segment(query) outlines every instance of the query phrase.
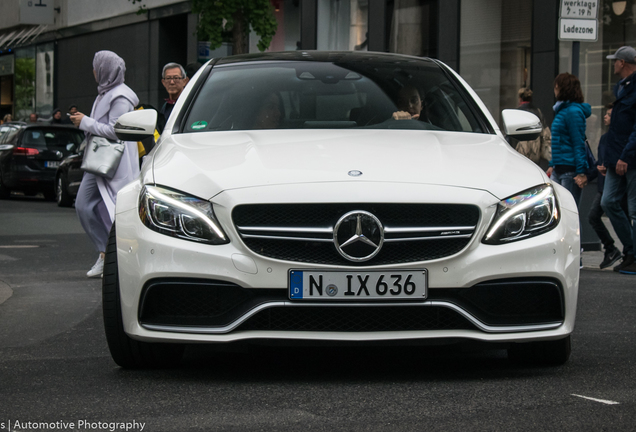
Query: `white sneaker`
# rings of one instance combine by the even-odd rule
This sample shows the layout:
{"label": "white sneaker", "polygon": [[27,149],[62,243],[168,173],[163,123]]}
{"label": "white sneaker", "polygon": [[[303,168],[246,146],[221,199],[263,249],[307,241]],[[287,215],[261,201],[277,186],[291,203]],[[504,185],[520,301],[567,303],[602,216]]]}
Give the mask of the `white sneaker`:
{"label": "white sneaker", "polygon": [[87,277],[92,278],[102,277],[103,270],[104,264],[104,259],[101,254],[100,254],[98,259],[92,268],[87,273]]}

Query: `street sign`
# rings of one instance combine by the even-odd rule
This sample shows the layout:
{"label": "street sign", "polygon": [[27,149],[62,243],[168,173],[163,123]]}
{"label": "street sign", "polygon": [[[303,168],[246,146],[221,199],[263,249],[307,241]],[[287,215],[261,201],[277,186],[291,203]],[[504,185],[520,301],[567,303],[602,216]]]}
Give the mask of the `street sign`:
{"label": "street sign", "polygon": [[54,0],[20,0],[20,24],[44,24],[49,25],[54,24]]}
{"label": "street sign", "polygon": [[561,0],[561,11],[560,18],[596,19],[598,12],[598,1],[567,0]]}
{"label": "street sign", "polygon": [[558,37],[563,41],[586,42],[596,42],[598,39],[598,0],[561,0]]}
{"label": "street sign", "polygon": [[559,20],[559,40],[568,41],[594,42],[598,40],[598,25],[597,20],[577,19],[567,19],[563,18]]}

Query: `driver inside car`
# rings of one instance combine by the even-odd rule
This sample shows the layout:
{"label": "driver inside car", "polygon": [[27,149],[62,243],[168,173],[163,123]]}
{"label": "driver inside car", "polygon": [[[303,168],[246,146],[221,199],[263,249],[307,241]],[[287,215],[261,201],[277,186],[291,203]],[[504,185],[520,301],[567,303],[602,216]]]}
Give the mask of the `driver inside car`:
{"label": "driver inside car", "polygon": [[407,85],[400,90],[398,94],[397,103],[398,111],[393,113],[392,117],[396,120],[407,120],[416,119],[425,120],[425,116],[423,113],[423,102],[419,92],[413,85]]}

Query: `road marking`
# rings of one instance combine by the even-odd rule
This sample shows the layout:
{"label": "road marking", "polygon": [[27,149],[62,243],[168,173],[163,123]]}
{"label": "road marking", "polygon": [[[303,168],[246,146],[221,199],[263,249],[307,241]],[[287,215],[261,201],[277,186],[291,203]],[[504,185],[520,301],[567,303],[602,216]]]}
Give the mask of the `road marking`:
{"label": "road marking", "polygon": [[36,245],[0,245],[0,249],[10,249],[29,248],[37,248],[40,246]]}
{"label": "road marking", "polygon": [[9,286],[9,285],[1,281],[0,282],[0,304],[4,303],[7,299],[11,297],[13,293],[13,291]]}
{"label": "road marking", "polygon": [[584,396],[575,394],[571,394],[571,396],[573,396],[585,399],[590,400],[601,403],[609,405],[613,405],[620,404],[619,402],[607,400],[600,399]]}

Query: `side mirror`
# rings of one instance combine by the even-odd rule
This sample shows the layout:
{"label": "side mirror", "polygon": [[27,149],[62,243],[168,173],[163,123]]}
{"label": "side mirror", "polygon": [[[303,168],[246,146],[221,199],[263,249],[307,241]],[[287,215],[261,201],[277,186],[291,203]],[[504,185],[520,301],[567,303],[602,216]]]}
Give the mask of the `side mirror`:
{"label": "side mirror", "polygon": [[154,136],[157,119],[157,111],[149,109],[140,110],[134,111],[121,115],[114,126],[115,133],[120,140],[125,141],[140,141],[146,138]]}
{"label": "side mirror", "polygon": [[504,131],[507,136],[511,136],[520,141],[529,141],[534,140],[540,136],[543,128],[541,123],[538,117],[530,112],[516,109],[507,109],[502,111],[502,117],[504,125]]}

